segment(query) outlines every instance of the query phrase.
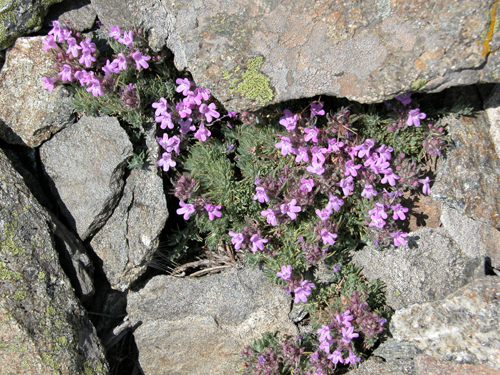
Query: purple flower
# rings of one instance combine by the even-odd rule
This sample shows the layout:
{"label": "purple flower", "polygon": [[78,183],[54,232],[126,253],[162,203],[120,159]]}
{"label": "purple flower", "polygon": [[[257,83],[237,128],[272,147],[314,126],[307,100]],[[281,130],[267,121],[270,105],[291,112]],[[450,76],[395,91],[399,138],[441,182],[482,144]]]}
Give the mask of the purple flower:
{"label": "purple flower", "polygon": [[244,241],[244,237],[243,233],[238,233],[231,231],[229,231],[229,235],[232,237],[231,242],[235,245],[235,249],[238,250],[240,249],[242,244]]}
{"label": "purple flower", "polygon": [[180,153],[180,139],[178,136],[174,136],[169,138],[167,133],[164,133],[162,138],[158,138],[158,142],[167,152],[171,152],[173,151],[177,153]]}
{"label": "purple flower", "polygon": [[397,96],[394,98],[398,100],[405,106],[411,103],[411,94],[402,94]]}
{"label": "purple flower", "polygon": [[353,160],[348,160],[345,164],[345,168],[346,168],[345,172],[345,176],[347,176],[351,175],[355,177],[357,176],[357,169],[359,169],[363,166],[361,165],[355,165]]}
{"label": "purple flower", "polygon": [[351,315],[350,314],[350,310],[346,310],[343,314],[338,314],[337,313],[336,318],[338,322],[346,327],[351,327],[351,325],[350,321],[351,321],[355,318]]}
{"label": "purple flower", "polygon": [[302,191],[311,192],[315,184],[313,179],[302,179],[300,180],[301,184],[300,189]]}
{"label": "purple flower", "polygon": [[306,170],[311,173],[318,174],[316,175],[321,175],[323,174],[325,170],[322,166],[322,164],[313,163],[312,165],[307,167]]}
{"label": "purple flower", "polygon": [[375,207],[367,212],[372,216],[372,220],[374,217],[379,218],[387,219],[388,216],[386,212],[385,213],[385,208],[384,204],[380,203],[375,203]]}
{"label": "purple flower", "polygon": [[349,344],[352,339],[355,338],[359,337],[359,334],[354,332],[354,328],[355,327],[351,326],[347,328],[347,330],[343,327],[341,328],[342,336],[343,334],[342,340],[344,343]]}
{"label": "purple flower", "polygon": [[420,126],[420,120],[426,118],[426,114],[422,112],[423,113],[420,113],[420,109],[417,108],[409,111],[408,116],[407,125],[410,126],[415,125],[416,127]]}
{"label": "purple flower", "polygon": [[422,190],[423,194],[427,194],[426,195],[430,194],[430,188],[429,181],[430,183],[430,179],[428,176],[424,179],[419,179],[418,182],[422,184]]}
{"label": "purple flower", "polygon": [[206,104],[201,104],[199,108],[199,112],[205,115],[208,123],[212,122],[213,118],[219,118],[220,114],[216,111],[216,107],[215,103],[211,103],[207,106]]}
{"label": "purple flower", "polygon": [[59,79],[57,78],[42,77],[42,81],[44,82],[43,89],[47,89],[49,92],[53,91],[54,87],[54,83]]}
{"label": "purple flower", "polygon": [[229,111],[231,112],[227,112],[229,113],[227,114],[229,118],[236,118],[238,116],[238,112],[234,111]]}
{"label": "purple flower", "polygon": [[117,40],[121,37],[121,31],[118,26],[112,25],[110,25],[110,29],[111,31],[108,35],[108,36]]}
{"label": "purple flower", "polygon": [[63,64],[63,69],[57,74],[61,76],[62,81],[67,81],[71,82],[72,80],[72,71],[71,66],[67,64]]}
{"label": "purple flower", "polygon": [[74,77],[79,80],[80,85],[84,85],[87,84],[88,81],[93,75],[93,72],[91,72],[92,74],[91,74],[85,70],[79,70],[74,73]]}
{"label": "purple flower", "polygon": [[294,299],[294,303],[298,303],[300,301],[304,303],[307,302],[307,298],[311,293],[311,288],[315,288],[315,284],[312,283],[307,280],[305,280],[300,282],[300,286],[294,289],[295,298]]}
{"label": "purple flower", "polygon": [[183,215],[184,220],[188,220],[191,214],[195,212],[195,206],[192,204],[187,204],[180,200],[179,205],[182,207],[178,209],[177,208],[176,213],[179,215]]}
{"label": "purple flower", "polygon": [[149,68],[149,64],[146,62],[152,58],[149,56],[144,55],[139,51],[137,51],[132,54],[132,58],[133,58],[136,64],[136,69],[139,70],[140,70],[142,66],[145,69]]}
{"label": "purple flower", "polygon": [[317,102],[319,103],[312,103],[311,106],[311,114],[310,118],[312,118],[317,115],[324,115],[325,113],[326,112],[322,109],[323,107],[323,103],[321,102]]}
{"label": "purple flower", "polygon": [[199,127],[199,128],[194,135],[194,137],[198,139],[202,142],[206,141],[207,137],[210,137],[211,133],[207,128],[205,128],[203,121],[202,121]]}
{"label": "purple flower", "polygon": [[327,229],[322,229],[321,231],[321,235],[324,246],[325,245],[330,244],[328,245],[333,245],[335,244],[335,240],[333,239],[337,238],[337,234],[329,232]]}
{"label": "purple flower", "polygon": [[256,193],[253,197],[253,200],[257,200],[261,203],[268,202],[269,200],[264,187],[256,187]]}
{"label": "purple flower", "polygon": [[118,53],[117,58],[113,60],[113,63],[116,63],[117,67],[118,67],[119,71],[128,69],[127,68],[127,60],[123,53]]}
{"label": "purple flower", "polygon": [[168,103],[166,99],[163,97],[161,97],[158,102],[156,102],[152,103],[152,107],[156,109],[155,114],[155,116],[158,116],[165,112],[167,112],[167,109],[170,109],[171,107]]}
{"label": "purple flower", "polygon": [[287,130],[289,132],[294,130],[297,124],[299,117],[297,114],[293,114],[290,110],[286,109],[284,111],[285,116],[281,117],[279,121],[280,124],[284,126]]}
{"label": "purple flower", "polygon": [[168,171],[170,167],[175,167],[176,165],[176,163],[173,159],[172,161],[172,156],[171,154],[166,152],[167,153],[163,153],[162,157],[157,163],[158,166],[162,167],[164,172],[166,172]]}
{"label": "purple flower", "polygon": [[261,211],[261,215],[265,217],[268,224],[275,226],[277,225],[277,220],[275,215],[276,213],[275,211],[271,209],[266,209],[268,210]]}
{"label": "purple flower", "polygon": [[345,203],[344,202],[342,199],[335,196],[331,193],[329,193],[329,201],[327,207],[328,209],[332,209],[335,211],[339,211],[341,206]]}
{"label": "purple flower", "polygon": [[328,148],[327,150],[329,153],[332,152],[336,154],[338,154],[340,153],[340,149],[344,146],[344,143],[342,142],[338,142],[337,139],[333,138],[328,140]]}
{"label": "purple flower", "polygon": [[186,78],[183,79],[179,78],[176,79],[176,84],[178,85],[176,89],[176,92],[180,93],[181,91],[184,96],[187,96],[189,91],[190,91],[190,87],[192,84],[193,83]]}
{"label": "purple flower", "polygon": [[96,61],[96,59],[94,56],[87,52],[84,52],[80,58],[79,61],[80,64],[84,64],[86,68],[91,67],[92,63]]}
{"label": "purple flower", "polygon": [[74,37],[70,37],[65,41],[68,43],[68,47],[66,51],[67,54],[71,53],[75,58],[78,57],[79,53],[79,51],[81,48],[77,43],[76,39]]}
{"label": "purple flower", "polygon": [[327,207],[328,208],[321,209],[323,210],[316,209],[315,212],[320,219],[325,222],[326,222],[331,215],[332,214],[332,210]]}
{"label": "purple flower", "polygon": [[362,146],[360,148],[357,156],[360,158],[365,156],[369,157],[370,156],[371,148],[375,145],[374,141],[370,139],[366,139]]}
{"label": "purple flower", "polygon": [[369,223],[369,227],[375,227],[382,228],[385,226],[386,222],[382,218],[378,217],[372,217],[372,222]]}
{"label": "purple flower", "polygon": [[316,143],[318,142],[318,138],[317,137],[319,133],[319,129],[315,126],[314,125],[311,129],[307,128],[303,129],[306,134],[304,137],[304,141],[308,142],[309,141],[313,141],[311,142]]}
{"label": "purple flower", "polygon": [[350,176],[345,179],[341,179],[341,181],[336,185],[342,188],[344,195],[344,196],[348,196],[354,189],[354,185],[353,178],[354,177]]}
{"label": "purple flower", "polygon": [[196,126],[192,125],[192,120],[193,119],[189,118],[184,121],[183,120],[179,120],[178,122],[180,126],[180,130],[179,128],[180,133],[184,134],[184,135],[188,133],[190,131],[194,131],[196,130]]}
{"label": "purple flower", "polygon": [[330,327],[326,325],[321,325],[323,326],[319,329],[317,329],[317,334],[321,335],[320,336],[318,340],[321,342],[327,341],[328,340],[332,340],[331,332],[330,331]]}
{"label": "purple flower", "polygon": [[404,207],[399,203],[394,206],[390,206],[393,210],[393,219],[396,220],[399,218],[401,220],[405,220],[406,218],[405,213],[409,211],[409,209],[405,207]]}
{"label": "purple flower", "polygon": [[398,231],[394,233],[390,233],[390,234],[394,239],[394,245],[397,246],[403,245],[404,246],[408,243],[403,239],[408,236],[408,234],[400,231]]}
{"label": "purple flower", "polygon": [[308,162],[309,158],[308,153],[308,148],[303,147],[299,147],[299,149],[300,150],[296,151],[297,157],[296,155],[295,162],[298,163],[302,161],[307,162]]}
{"label": "purple flower", "polygon": [[327,358],[331,360],[333,364],[342,363],[344,363],[344,360],[340,351],[338,349],[335,351],[327,357]]}
{"label": "purple flower", "polygon": [[226,146],[227,148],[226,153],[227,153],[234,149],[234,144],[231,144]]}
{"label": "purple flower", "polygon": [[250,240],[252,244],[252,248],[251,249],[253,253],[255,253],[259,250],[263,251],[264,249],[264,244],[268,242],[268,240],[266,239],[261,238],[256,234],[255,234],[251,236]]}
{"label": "purple flower", "polygon": [[378,195],[377,191],[375,190],[371,184],[367,183],[366,183],[364,188],[361,194],[361,196],[367,198],[367,199],[371,199],[373,197]]}
{"label": "purple flower", "polygon": [[[63,38],[61,38],[61,34],[62,30],[61,31],[60,23],[57,21],[52,21],[52,25],[53,27],[48,33],[48,35],[53,35],[56,41]],[[62,41],[61,39],[60,41]]]}
{"label": "purple flower", "polygon": [[178,104],[177,102],[176,108],[181,118],[187,118],[191,116],[192,110],[190,106],[187,103],[183,102],[179,102]]}
{"label": "purple flower", "polygon": [[211,203],[206,203],[205,206],[205,210],[207,211],[209,218],[210,221],[213,221],[215,217],[221,217],[222,215],[220,211],[219,210],[221,207],[221,205],[214,205]]}
{"label": "purple flower", "polygon": [[276,149],[277,148],[281,148],[281,154],[284,156],[288,154],[289,153],[295,154],[296,150],[292,147],[292,145],[291,141],[289,137],[281,137],[281,141],[275,144]]}
{"label": "purple flower", "polygon": [[[91,40],[91,38],[86,38],[86,39],[81,41],[80,44],[81,49],[83,54],[91,54],[96,52],[96,45]],[[92,60],[95,61],[95,60],[96,59]]]}
{"label": "purple flower", "polygon": [[94,72],[90,72],[89,75],[87,82],[87,86],[88,84],[90,86],[86,89],[87,93],[91,91],[94,97],[98,96],[103,95],[102,89],[101,86],[101,82],[99,78],[95,77],[94,76]]}
{"label": "purple flower", "polygon": [[45,50],[52,49],[50,48],[58,49],[58,46],[55,41],[53,35],[48,35],[42,42],[43,46],[42,49]]}
{"label": "purple flower", "polygon": [[334,273],[338,272],[341,268],[341,266],[334,266],[332,269],[332,273]]}
{"label": "purple flower", "polygon": [[392,155],[391,154],[393,150],[393,148],[391,147],[389,147],[384,144],[383,144],[378,148],[376,149],[383,161],[387,161],[391,159]]}
{"label": "purple flower", "polygon": [[286,265],[288,266],[282,266],[281,268],[281,272],[277,272],[277,277],[281,277],[284,280],[291,280],[292,274],[292,266],[290,265]]}
{"label": "purple flower", "polygon": [[381,183],[389,183],[391,187],[392,186],[395,186],[396,183],[395,180],[400,178],[395,174],[393,173],[392,168],[388,168],[388,169],[383,171],[384,176],[382,180],[381,179]]}
{"label": "purple flower", "polygon": [[124,32],[123,37],[121,37],[117,40],[121,43],[125,45],[130,48],[133,48],[133,40],[134,32],[131,30],[127,32]]}
{"label": "purple flower", "polygon": [[107,60],[105,65],[101,68],[104,72],[106,77],[107,77],[112,73],[117,73],[120,71],[115,60],[111,64],[109,60]]}
{"label": "purple flower", "polygon": [[352,363],[350,364],[355,364],[355,363],[360,361],[361,359],[355,355],[351,348],[349,346],[349,354],[348,358],[346,358],[344,363],[347,364]]}
{"label": "purple flower", "polygon": [[296,212],[300,212],[301,211],[301,207],[300,206],[296,206],[297,200],[293,199],[288,203],[281,204],[280,209],[282,214],[286,214],[291,218],[289,219],[295,220],[297,215],[296,216]]}
{"label": "purple flower", "polygon": [[168,127],[169,129],[173,129],[174,127],[174,123],[173,123],[171,118],[171,114],[165,111],[159,116],[155,117],[155,121],[160,123],[160,127],[161,129],[165,129]]}

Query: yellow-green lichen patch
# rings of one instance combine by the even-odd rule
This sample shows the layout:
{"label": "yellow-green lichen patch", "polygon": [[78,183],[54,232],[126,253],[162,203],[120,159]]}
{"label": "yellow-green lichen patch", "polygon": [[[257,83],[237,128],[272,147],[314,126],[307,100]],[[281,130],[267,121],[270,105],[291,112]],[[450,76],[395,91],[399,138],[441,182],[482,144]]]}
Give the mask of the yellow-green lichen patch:
{"label": "yellow-green lichen patch", "polygon": [[[270,79],[260,72],[260,69],[263,63],[263,56],[258,56],[253,58],[248,59],[246,69],[241,74],[241,79],[233,78],[229,84],[231,93],[238,93],[244,96],[245,98],[257,101],[261,104],[269,103],[274,98],[274,94],[269,84]],[[223,76],[230,78],[233,74],[228,74],[224,71]],[[234,72],[237,72],[236,68]]]}
{"label": "yellow-green lichen patch", "polygon": [[6,263],[2,262],[0,262],[0,280],[20,280],[22,277],[21,273],[14,271],[9,270],[6,266]]}
{"label": "yellow-green lichen patch", "polygon": [[40,271],[38,274],[38,281],[41,281],[45,279],[46,275],[43,271]]}
{"label": "yellow-green lichen patch", "polygon": [[490,13],[490,18],[489,16],[490,22],[486,35],[482,43],[481,43],[483,47],[482,51],[482,55],[485,56],[489,55],[492,51],[493,52],[497,50],[491,50],[490,42],[491,42],[493,35],[496,30],[498,26],[498,21],[496,17],[496,11],[498,3],[498,0],[496,0],[494,3]]}
{"label": "yellow-green lichen patch", "polygon": [[11,221],[10,223],[6,224],[6,228],[2,234],[4,238],[2,241],[0,238],[0,251],[5,252],[5,251],[9,252],[13,256],[21,255],[25,255],[26,250],[15,244],[14,239],[14,231],[17,226],[17,222]]}
{"label": "yellow-green lichen patch", "polygon": [[44,364],[54,369],[59,369],[59,367],[57,363],[49,353],[42,353],[41,355],[42,361]]}
{"label": "yellow-green lichen patch", "polygon": [[26,298],[27,294],[27,292],[25,291],[21,291],[19,290],[15,292],[14,295],[12,295],[11,299],[16,300],[24,300]]}
{"label": "yellow-green lichen patch", "polygon": [[67,346],[68,342],[67,338],[65,336],[61,336],[57,338],[57,342],[62,346]]}
{"label": "yellow-green lichen patch", "polygon": [[411,88],[415,90],[420,90],[424,89],[428,81],[424,78],[420,78],[416,80],[411,84]]}

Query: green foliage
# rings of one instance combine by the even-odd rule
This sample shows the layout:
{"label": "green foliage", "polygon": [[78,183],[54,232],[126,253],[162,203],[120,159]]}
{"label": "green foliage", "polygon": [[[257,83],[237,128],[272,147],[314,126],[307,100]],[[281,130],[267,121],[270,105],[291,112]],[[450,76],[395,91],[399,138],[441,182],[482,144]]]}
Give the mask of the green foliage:
{"label": "green foliage", "polygon": [[131,169],[139,169],[143,168],[146,159],[148,154],[148,150],[143,150],[138,153],[134,152],[131,158],[128,162],[128,168]]}

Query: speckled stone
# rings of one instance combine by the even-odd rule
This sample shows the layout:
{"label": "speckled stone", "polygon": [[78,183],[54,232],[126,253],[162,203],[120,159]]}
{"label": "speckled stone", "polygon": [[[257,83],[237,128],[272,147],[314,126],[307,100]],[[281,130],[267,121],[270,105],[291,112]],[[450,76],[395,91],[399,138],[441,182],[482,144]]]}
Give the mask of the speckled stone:
{"label": "speckled stone", "polygon": [[442,300],[433,302],[413,305],[407,308],[396,311],[390,323],[390,330],[395,340],[411,342],[426,354],[442,360],[451,360],[457,363],[476,364],[485,364],[495,369],[500,370],[500,307],[500,278],[496,276],[484,276],[459,289]]}
{"label": "speckled stone", "polygon": [[[174,52],[177,69],[190,71],[198,85],[209,89],[230,110],[256,109],[270,103],[325,94],[363,102],[379,102],[405,92],[436,92],[452,86],[472,84],[478,82],[499,82],[500,53],[493,51],[500,46],[500,33],[495,31],[496,18],[500,13],[497,0],[456,1],[438,0],[396,1],[392,0],[340,1],[270,0],[256,1],[210,0],[128,0],[112,12],[104,7],[102,11],[96,8],[100,19],[108,25],[124,19],[138,19],[157,33],[166,25],[168,33],[166,44]],[[264,63],[257,69],[260,75],[250,74],[248,84],[262,93],[272,90],[274,97],[271,101],[251,100],[238,84],[245,80],[251,58],[262,57]],[[163,19],[147,17],[132,8],[148,2],[157,6],[157,12],[168,15]],[[109,3],[105,0],[93,0],[92,3]]]}

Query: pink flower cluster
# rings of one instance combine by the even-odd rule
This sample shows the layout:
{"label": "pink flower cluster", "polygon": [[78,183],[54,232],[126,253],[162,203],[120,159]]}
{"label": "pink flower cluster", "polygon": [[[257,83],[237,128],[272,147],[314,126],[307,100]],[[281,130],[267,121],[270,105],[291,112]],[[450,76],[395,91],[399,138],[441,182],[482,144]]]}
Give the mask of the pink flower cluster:
{"label": "pink flower cluster", "polygon": [[236,250],[243,248],[249,248],[254,254],[258,251],[264,251],[265,245],[270,240],[260,237],[261,233],[259,230],[255,231],[253,228],[245,227],[243,232],[236,232],[230,231],[229,234],[232,238],[231,240]]}
{"label": "pink flower cluster", "polygon": [[[128,69],[130,63],[134,63],[137,70],[150,68],[147,62],[151,58],[138,49],[134,49],[134,31],[122,31],[116,26],[111,26],[112,32],[108,35],[128,47],[125,53],[118,53],[117,57],[111,62],[107,60],[105,65],[101,69],[105,75],[98,74],[94,71],[88,71],[96,62],[96,46],[90,38],[82,38],[81,33],[75,33],[62,25],[57,21],[52,21],[53,28],[49,32],[47,37],[42,41],[44,50],[54,50],[55,68],[59,70],[56,77],[43,77],[43,88],[52,91],[57,83],[78,81],[81,86],[87,86],[86,90],[96,97],[114,89],[116,78],[111,76],[124,70]],[[123,95],[128,96],[126,103],[130,106],[138,100],[134,85],[128,85],[126,89],[122,89]]]}
{"label": "pink flower cluster", "polygon": [[[216,107],[215,103],[206,103],[210,97],[210,91],[203,88],[196,87],[191,90],[194,84],[186,78],[179,78],[176,80],[177,86],[176,91],[183,94],[185,98],[174,107],[169,104],[165,98],[160,98],[158,102],[154,102],[152,106],[155,110],[155,121],[160,124],[160,128],[173,130],[178,124],[178,130],[179,134],[169,137],[168,133],[164,133],[162,138],[158,138],[158,142],[166,152],[162,154],[162,158],[158,162],[158,166],[162,167],[164,172],[177,165],[171,152],[180,153],[180,143],[187,140],[188,133],[195,132],[193,137],[202,142],[206,141],[211,135],[210,131],[205,125],[205,121],[208,125],[215,119],[220,118],[220,113],[216,111]],[[194,124],[199,123],[198,129]]]}
{"label": "pink flower cluster", "polygon": [[307,296],[311,295],[311,290],[316,285],[307,280],[300,280],[292,271],[292,266],[290,265],[280,267],[282,271],[275,274],[286,282],[287,286],[285,290],[286,294],[294,293],[294,303],[302,302],[303,303],[307,302]]}

